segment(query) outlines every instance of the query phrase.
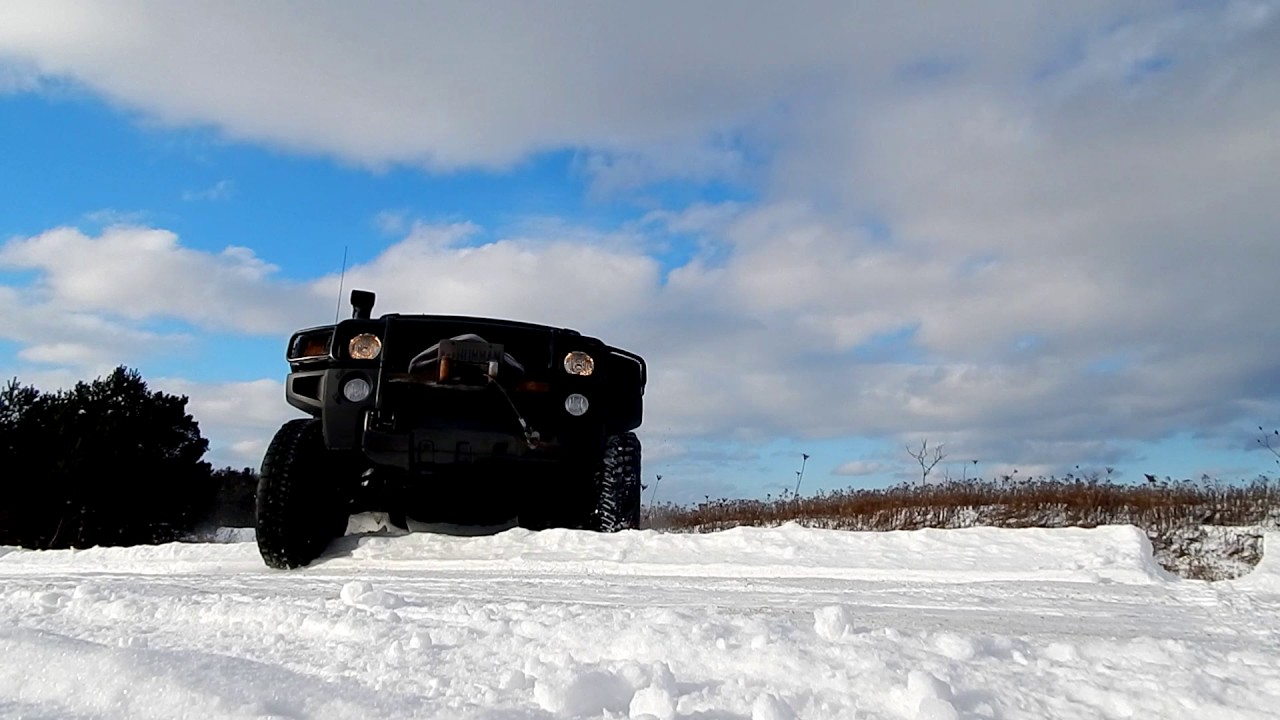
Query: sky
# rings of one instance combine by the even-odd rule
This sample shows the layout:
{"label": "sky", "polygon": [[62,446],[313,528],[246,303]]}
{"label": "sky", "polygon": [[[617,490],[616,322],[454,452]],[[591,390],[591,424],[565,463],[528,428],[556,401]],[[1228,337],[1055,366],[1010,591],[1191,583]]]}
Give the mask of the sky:
{"label": "sky", "polygon": [[889,485],[921,475],[907,448],[944,448],[931,478],[1107,472],[1114,477],[1247,478],[1278,469],[1257,431],[1280,426],[1280,241],[1280,2],[889,2],[521,3],[150,2],[78,3],[16,0],[0,5],[0,373],[49,390],[98,376],[121,364],[138,369],[153,388],[188,396],[216,465],[257,466],[275,428],[298,413],[283,402],[284,344],[293,329],[333,321],[341,283],[378,292],[376,311],[489,315],[574,328],[645,356],[652,370],[641,431],[647,483],[662,475],[658,500],[775,496],[794,487],[805,454],[802,492]]}

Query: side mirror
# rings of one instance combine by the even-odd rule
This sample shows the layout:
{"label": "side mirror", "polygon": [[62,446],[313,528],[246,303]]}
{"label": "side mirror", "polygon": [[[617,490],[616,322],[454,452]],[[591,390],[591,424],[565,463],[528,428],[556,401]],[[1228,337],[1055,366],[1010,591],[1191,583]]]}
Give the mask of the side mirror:
{"label": "side mirror", "polygon": [[355,319],[370,319],[376,296],[374,292],[362,290],[352,290],[351,295],[351,304],[353,308],[353,313],[352,317]]}

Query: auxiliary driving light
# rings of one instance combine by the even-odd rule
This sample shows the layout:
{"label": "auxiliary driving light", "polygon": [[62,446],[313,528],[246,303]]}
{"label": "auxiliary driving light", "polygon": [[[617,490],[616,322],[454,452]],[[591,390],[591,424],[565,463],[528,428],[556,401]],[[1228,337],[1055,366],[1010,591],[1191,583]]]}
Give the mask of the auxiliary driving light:
{"label": "auxiliary driving light", "polygon": [[349,353],[351,358],[359,360],[371,360],[377,358],[380,353],[382,346],[380,339],[376,335],[369,333],[365,333],[354,336],[349,343]]}
{"label": "auxiliary driving light", "polygon": [[589,407],[589,402],[587,398],[580,394],[574,393],[566,397],[565,402],[565,408],[568,413],[575,417],[579,417],[586,413]]}
{"label": "auxiliary driving light", "polygon": [[331,329],[322,331],[297,333],[293,338],[286,356],[289,361],[314,359],[328,356],[333,333]]}
{"label": "auxiliary driving light", "polygon": [[349,402],[360,402],[366,399],[370,395],[371,389],[369,382],[362,378],[356,377],[350,379],[344,384],[342,389],[343,395]]}
{"label": "auxiliary driving light", "polygon": [[594,370],[594,362],[592,357],[586,353],[581,351],[572,351],[566,355],[563,365],[566,372],[573,375],[584,376],[590,376]]}

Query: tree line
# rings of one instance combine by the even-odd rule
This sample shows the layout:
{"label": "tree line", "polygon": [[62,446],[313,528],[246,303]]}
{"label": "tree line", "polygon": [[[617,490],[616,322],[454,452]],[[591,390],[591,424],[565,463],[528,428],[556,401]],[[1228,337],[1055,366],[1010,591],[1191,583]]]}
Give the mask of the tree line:
{"label": "tree line", "polygon": [[43,549],[171,542],[204,524],[251,525],[256,474],[252,469],[214,468],[203,459],[208,447],[196,421],[185,409],[189,398],[150,390],[138,371],[120,365],[108,375],[55,392],[44,392],[13,379],[0,392],[0,544]]}

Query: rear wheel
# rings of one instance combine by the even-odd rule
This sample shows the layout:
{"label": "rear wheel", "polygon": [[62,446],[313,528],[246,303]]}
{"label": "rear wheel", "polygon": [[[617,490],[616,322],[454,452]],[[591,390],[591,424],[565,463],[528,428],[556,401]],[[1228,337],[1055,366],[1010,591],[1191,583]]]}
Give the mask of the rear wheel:
{"label": "rear wheel", "polygon": [[328,450],[324,444],[320,421],[315,419],[297,419],[285,423],[273,438],[265,454],[256,495],[256,538],[261,555],[269,567],[287,569],[305,566],[317,558],[333,539],[344,532],[350,514],[344,484],[349,463],[340,454]]}

